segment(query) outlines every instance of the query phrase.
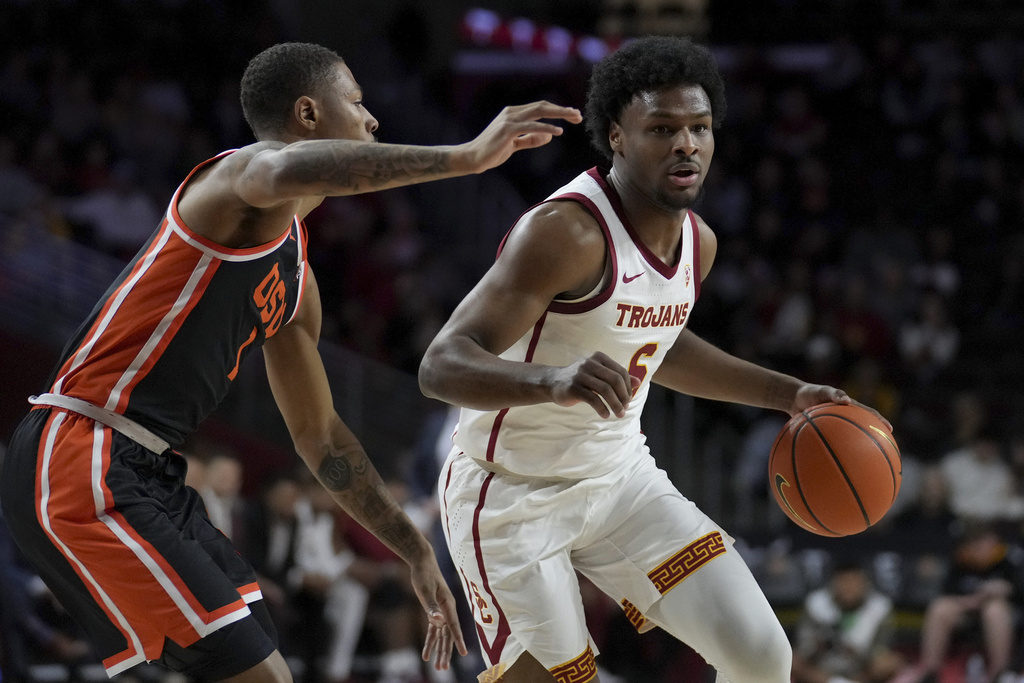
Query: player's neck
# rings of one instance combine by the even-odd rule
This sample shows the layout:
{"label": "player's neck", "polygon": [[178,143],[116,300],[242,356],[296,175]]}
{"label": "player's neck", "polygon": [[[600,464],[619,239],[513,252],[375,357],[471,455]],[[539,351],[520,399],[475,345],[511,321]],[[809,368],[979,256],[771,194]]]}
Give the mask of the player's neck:
{"label": "player's neck", "polygon": [[637,235],[652,252],[668,265],[673,265],[678,253],[678,245],[680,238],[680,229],[687,212],[686,209],[670,210],[659,204],[652,198],[632,185],[613,169],[607,178],[618,195],[627,221]]}

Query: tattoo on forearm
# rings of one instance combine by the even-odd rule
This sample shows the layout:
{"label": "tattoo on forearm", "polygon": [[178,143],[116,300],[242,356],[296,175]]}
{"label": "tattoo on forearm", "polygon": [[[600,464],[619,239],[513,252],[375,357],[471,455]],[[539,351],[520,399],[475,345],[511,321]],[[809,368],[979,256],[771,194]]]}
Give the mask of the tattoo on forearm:
{"label": "tattoo on forearm", "polygon": [[411,551],[415,546],[416,533],[411,525],[407,524],[392,524],[376,528],[376,534],[383,540],[389,543],[403,553]]}
{"label": "tattoo on forearm", "polygon": [[322,460],[317,472],[318,476],[325,487],[332,492],[338,492],[348,489],[352,482],[352,469],[347,459],[344,455],[327,454]]}
{"label": "tattoo on forearm", "polygon": [[321,154],[308,154],[294,169],[297,180],[304,183],[326,182],[339,187],[357,189],[364,186],[379,187],[398,179],[411,179],[440,174],[449,170],[450,152],[444,149],[415,147],[402,145],[327,146]]}
{"label": "tattoo on forearm", "polygon": [[381,480],[363,451],[350,450],[343,453],[329,451],[318,466],[317,475],[326,489],[337,494],[336,499],[359,522],[404,558],[415,557],[419,551],[419,533],[390,493],[385,483]]}
{"label": "tattoo on forearm", "polygon": [[385,497],[386,488],[382,482],[375,487],[368,489],[360,499],[361,506],[368,516],[372,518],[379,518],[386,514],[389,507],[387,500]]}

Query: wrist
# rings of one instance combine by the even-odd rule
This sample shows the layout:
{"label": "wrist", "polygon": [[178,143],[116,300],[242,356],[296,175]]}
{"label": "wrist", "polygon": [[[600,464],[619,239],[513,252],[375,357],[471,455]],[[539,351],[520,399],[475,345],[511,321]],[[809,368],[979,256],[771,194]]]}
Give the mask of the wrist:
{"label": "wrist", "polygon": [[417,534],[418,537],[412,542],[408,544],[400,558],[408,565],[412,567],[422,562],[426,559],[434,557],[433,548],[427,539],[421,534]]}
{"label": "wrist", "polygon": [[479,168],[469,143],[465,143],[453,146],[446,146],[442,148],[448,157],[450,171],[459,176],[482,172],[484,169]]}
{"label": "wrist", "polygon": [[799,411],[798,396],[800,389],[807,383],[790,376],[773,372],[768,380],[765,392],[766,407],[791,414]]}

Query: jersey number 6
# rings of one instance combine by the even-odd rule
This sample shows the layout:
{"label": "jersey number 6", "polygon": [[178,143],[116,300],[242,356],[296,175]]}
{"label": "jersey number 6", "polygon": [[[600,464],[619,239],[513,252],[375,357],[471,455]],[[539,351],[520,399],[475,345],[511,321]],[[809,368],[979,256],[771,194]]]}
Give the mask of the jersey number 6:
{"label": "jersey number 6", "polygon": [[[641,359],[652,357],[656,352],[658,348],[658,343],[647,343],[641,347],[633,356],[629,364],[628,373],[642,383],[648,373],[648,369],[647,365],[641,362]],[[639,388],[639,384],[636,389],[631,393],[634,397]]]}

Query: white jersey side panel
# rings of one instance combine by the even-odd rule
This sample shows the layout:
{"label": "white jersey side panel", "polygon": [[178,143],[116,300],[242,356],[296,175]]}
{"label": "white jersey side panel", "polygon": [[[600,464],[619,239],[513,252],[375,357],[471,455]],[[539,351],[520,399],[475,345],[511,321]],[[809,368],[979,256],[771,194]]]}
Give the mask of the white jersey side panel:
{"label": "white jersey side panel", "polygon": [[576,479],[599,476],[617,468],[623,460],[646,448],[639,422],[652,377],[684,326],[699,291],[699,242],[695,221],[689,211],[681,225],[680,255],[673,267],[665,264],[646,248],[625,220],[616,192],[597,169],[590,169],[544,200],[577,200],[595,216],[604,231],[611,255],[611,281],[592,297],[576,302],[553,302],[535,326],[500,357],[504,359],[564,367],[601,350],[643,381],[623,418],[602,418],[585,402],[567,408],[550,403],[491,411],[462,410],[454,444],[467,455],[519,475]]}

